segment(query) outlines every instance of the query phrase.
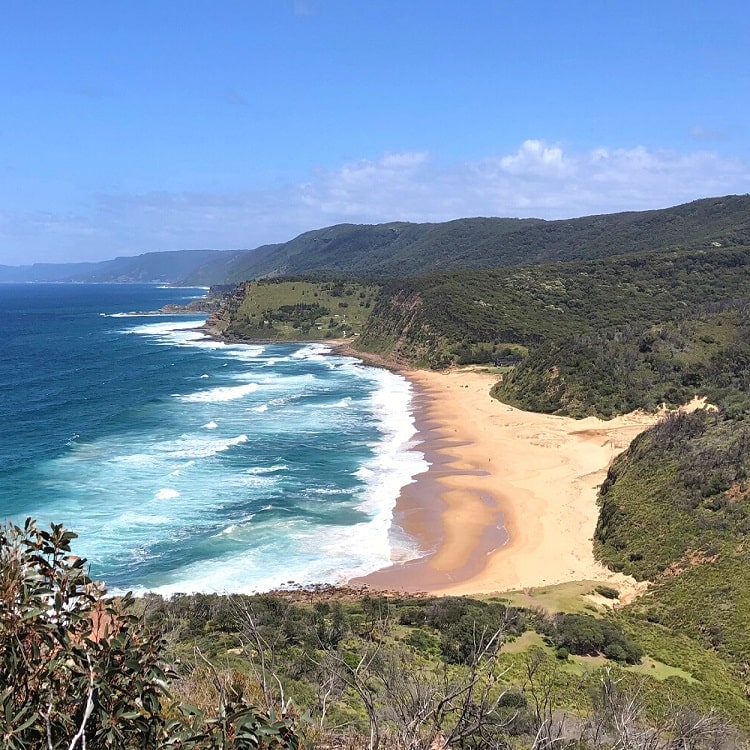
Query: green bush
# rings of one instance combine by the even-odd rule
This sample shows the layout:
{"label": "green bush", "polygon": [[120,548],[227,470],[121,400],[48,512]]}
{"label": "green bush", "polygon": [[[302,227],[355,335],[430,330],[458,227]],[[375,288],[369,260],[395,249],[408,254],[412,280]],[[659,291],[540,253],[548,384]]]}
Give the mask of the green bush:
{"label": "green bush", "polygon": [[595,587],[595,592],[604,597],[610,599],[614,600],[619,598],[619,592],[617,589],[603,585],[599,585]]}
{"label": "green bush", "polygon": [[56,524],[45,532],[28,519],[23,528],[9,524],[0,529],[0,729],[4,750],[43,748],[142,750],[232,748],[236,750],[267,747],[296,748],[297,740],[290,722],[271,717],[246,704],[240,695],[224,694],[216,715],[210,717],[194,709],[184,710],[169,696],[168,676],[162,662],[162,641],[158,632],[147,630],[142,619],[132,613],[133,597],[105,598],[105,589],[86,575],[86,561],[72,554],[70,544],[77,535]]}

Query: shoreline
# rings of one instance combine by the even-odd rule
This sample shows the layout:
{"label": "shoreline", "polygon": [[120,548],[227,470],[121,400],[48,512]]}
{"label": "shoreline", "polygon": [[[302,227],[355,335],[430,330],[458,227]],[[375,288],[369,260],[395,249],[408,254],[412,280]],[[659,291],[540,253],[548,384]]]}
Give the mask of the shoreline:
{"label": "shoreline", "polygon": [[[619,588],[628,600],[645,587],[621,573],[614,573],[594,559],[592,539],[598,517],[597,492],[612,460],[641,432],[656,422],[659,415],[634,413],[606,421],[592,417],[581,420],[522,411],[493,399],[488,393],[497,376],[476,370],[441,372],[405,369],[390,367],[408,379],[415,389],[415,419],[422,450],[431,467],[403,488],[394,510],[394,525],[413,538],[426,554],[418,559],[395,564],[351,581],[347,585],[380,590],[460,595],[518,590],[581,580],[604,582]],[[339,353],[350,353],[347,347],[336,348]],[[369,365],[378,362],[360,357]]]}
{"label": "shoreline", "polygon": [[[392,548],[398,547],[397,537],[405,534],[423,554],[415,559],[395,563],[364,576],[349,579],[343,587],[389,592],[473,595],[527,589],[583,580],[609,584],[621,590],[620,602],[627,602],[646,589],[647,584],[610,570],[593,558],[593,535],[598,517],[597,494],[612,460],[629,446],[635,436],[657,422],[659,414],[631,413],[607,421],[592,417],[580,419],[522,411],[492,398],[488,393],[498,377],[483,368],[453,370],[446,372],[414,369],[406,364],[352,348],[350,340],[329,339],[293,343],[318,343],[328,346],[333,353],[354,358],[366,365],[391,370],[412,383],[417,445],[430,466],[402,488],[393,511]],[[216,340],[236,343],[206,324],[200,329]]]}

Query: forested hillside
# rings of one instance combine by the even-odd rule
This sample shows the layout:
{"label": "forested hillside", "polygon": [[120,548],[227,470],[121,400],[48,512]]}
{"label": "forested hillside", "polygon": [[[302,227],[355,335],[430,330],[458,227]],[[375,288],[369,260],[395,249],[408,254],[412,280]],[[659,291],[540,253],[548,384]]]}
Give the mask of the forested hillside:
{"label": "forested hillside", "polygon": [[403,278],[443,270],[492,269],[508,266],[603,258],[626,254],[673,250],[743,247],[750,245],[750,195],[704,199],[667,209],[591,216],[556,221],[506,218],[465,218],[439,223],[394,222],[376,225],[341,224],[304,233],[288,241],[245,250],[186,250],[170,252],[155,252],[92,263],[46,264],[13,267],[0,265],[0,282],[56,281],[71,282],[161,282],[182,285],[208,285],[238,283],[254,278],[323,275],[377,278]]}
{"label": "forested hillside", "polygon": [[527,358],[495,387],[493,394],[499,399],[530,410],[563,414],[578,417],[594,414],[607,418],[636,409],[652,411],[662,405],[680,406],[699,394],[720,407],[725,415],[750,414],[750,308],[746,301],[709,303],[685,310],[671,320],[651,325],[627,325],[590,334],[574,334],[562,341],[549,340],[534,348]]}
{"label": "forested hillside", "polygon": [[238,255],[230,267],[207,265],[187,281],[206,283],[238,282],[263,276],[294,276],[317,273],[385,278],[402,278],[439,270],[490,269],[506,266],[601,258],[617,255],[657,251],[750,246],[750,196],[728,196],[701,200],[667,209],[594,216],[555,221],[497,218],[471,218],[433,224],[392,223],[377,225],[338,225],[305,233],[287,243],[258,249],[245,257]]}
{"label": "forested hillside", "polygon": [[[438,368],[449,364],[490,361],[513,345],[531,346],[530,362],[517,370],[519,376],[544,358],[549,350],[564,351],[586,337],[611,337],[632,336],[637,329],[679,319],[710,304],[750,297],[750,249],[742,249],[643,254],[600,260],[497,269],[484,272],[443,273],[385,285],[357,347]],[[513,401],[524,403],[517,395]]]}

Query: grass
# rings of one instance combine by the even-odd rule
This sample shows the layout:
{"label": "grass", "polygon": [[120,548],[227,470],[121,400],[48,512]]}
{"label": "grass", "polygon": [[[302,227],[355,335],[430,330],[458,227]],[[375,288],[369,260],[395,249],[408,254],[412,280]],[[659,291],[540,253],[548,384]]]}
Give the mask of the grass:
{"label": "grass", "polygon": [[532,630],[529,630],[512,640],[507,641],[502,647],[502,653],[507,654],[517,654],[526,652],[532,647],[537,646],[552,654],[552,649],[544,643],[543,637],[539,634]]}
{"label": "grass", "polygon": [[327,281],[319,282],[291,280],[287,281],[259,281],[246,283],[244,297],[232,317],[227,334],[260,340],[288,341],[313,340],[359,336],[369,316],[372,304],[378,290],[377,286],[347,282]]}
{"label": "grass", "polygon": [[603,608],[596,606],[588,597],[600,582],[587,580],[562,583],[556,585],[505,593],[496,599],[520,608],[541,608],[552,614],[559,612],[574,613],[589,613],[594,614],[602,612]]}
{"label": "grass", "polygon": [[[641,664],[624,667],[625,671],[662,681],[671,678],[679,678],[688,682],[695,683],[699,682],[689,672],[683,669],[669,665],[645,655]],[[554,656],[554,649],[545,643],[543,636],[532,630],[528,630],[518,637],[505,643],[502,648],[502,654],[523,654],[534,648],[539,648],[550,656]],[[567,660],[562,662],[562,669],[568,673],[582,675],[613,663],[602,656],[586,656],[570,655]]]}
{"label": "grass", "polygon": [[650,657],[644,657],[641,664],[631,666],[627,667],[627,671],[646,676],[659,680],[665,680],[672,677],[676,677],[692,683],[698,682],[688,671],[672,666],[666,664]]}

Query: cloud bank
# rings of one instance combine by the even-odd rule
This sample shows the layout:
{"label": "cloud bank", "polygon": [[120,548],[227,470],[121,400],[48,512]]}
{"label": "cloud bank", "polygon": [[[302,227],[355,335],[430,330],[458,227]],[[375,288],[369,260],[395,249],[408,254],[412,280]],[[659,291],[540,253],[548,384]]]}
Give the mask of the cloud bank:
{"label": "cloud bank", "polygon": [[742,161],[724,158],[708,150],[683,153],[636,148],[597,148],[586,152],[566,153],[560,145],[528,139],[514,152],[468,162],[444,165],[427,152],[394,153],[319,170],[303,183],[263,190],[228,193],[158,192],[136,195],[101,195],[96,197],[86,214],[0,213],[0,262],[13,263],[101,259],[150,251],[196,248],[249,248],[272,242],[282,242],[306,230],[341,222],[374,223],[389,221],[439,221],[468,216],[538,217],[549,219],[665,207],[709,196],[748,192],[750,167]]}

